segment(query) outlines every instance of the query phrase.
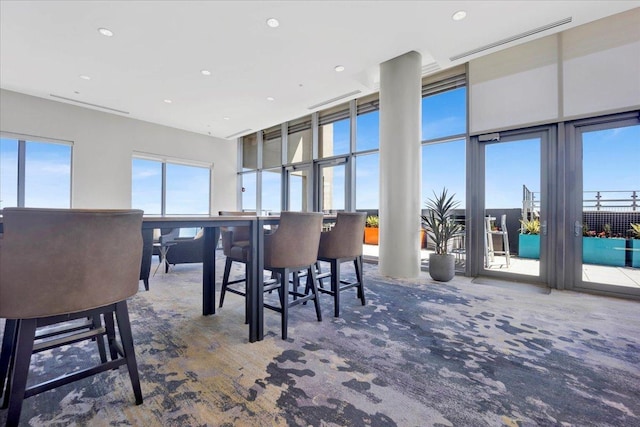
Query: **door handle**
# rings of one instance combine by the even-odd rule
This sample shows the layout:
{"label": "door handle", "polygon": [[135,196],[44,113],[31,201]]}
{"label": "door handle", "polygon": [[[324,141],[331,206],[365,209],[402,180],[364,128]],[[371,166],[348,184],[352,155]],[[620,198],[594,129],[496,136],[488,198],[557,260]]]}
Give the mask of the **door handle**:
{"label": "door handle", "polygon": [[580,221],[575,221],[574,226],[574,233],[575,237],[578,237],[582,235],[582,225]]}
{"label": "door handle", "polygon": [[546,236],[547,234],[547,222],[546,220],[542,222],[541,227],[542,235]]}

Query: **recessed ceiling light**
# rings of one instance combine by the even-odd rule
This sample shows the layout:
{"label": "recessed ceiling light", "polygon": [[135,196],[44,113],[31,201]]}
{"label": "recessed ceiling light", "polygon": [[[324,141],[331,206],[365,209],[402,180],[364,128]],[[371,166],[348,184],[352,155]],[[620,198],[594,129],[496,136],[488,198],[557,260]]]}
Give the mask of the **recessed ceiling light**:
{"label": "recessed ceiling light", "polygon": [[84,80],[91,80],[91,77],[86,75],[80,75],[79,77]]}
{"label": "recessed ceiling light", "polygon": [[276,99],[270,96],[266,98],[268,102],[269,101],[273,101]]}
{"label": "recessed ceiling light", "polygon": [[164,102],[168,104],[171,104],[172,102],[172,100],[170,99],[164,99]]}
{"label": "recessed ceiling light", "polygon": [[211,71],[204,69],[202,71],[201,69],[201,74],[205,76],[209,76],[211,75]]}
{"label": "recessed ceiling light", "polygon": [[231,119],[228,117],[224,117],[223,120],[228,121]]}
{"label": "recessed ceiling light", "polygon": [[341,65],[338,65],[334,67],[334,70],[337,72],[341,72],[345,70],[345,67]]}
{"label": "recessed ceiling light", "polygon": [[459,21],[462,20],[467,16],[466,11],[462,10],[456,12],[452,15],[452,19],[455,21]]}
{"label": "recessed ceiling light", "polygon": [[268,18],[266,21],[266,23],[269,27],[274,28],[275,28],[279,27],[280,23],[279,23],[278,19],[274,18]]}
{"label": "recessed ceiling light", "polygon": [[99,27],[98,32],[104,36],[108,37],[112,37],[114,34],[112,31],[106,28],[100,28]]}

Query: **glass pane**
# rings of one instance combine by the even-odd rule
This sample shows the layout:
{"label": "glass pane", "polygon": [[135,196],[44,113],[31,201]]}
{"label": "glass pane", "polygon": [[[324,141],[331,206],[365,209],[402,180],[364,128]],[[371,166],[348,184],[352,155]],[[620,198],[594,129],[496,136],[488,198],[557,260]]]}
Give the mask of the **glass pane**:
{"label": "glass pane", "polygon": [[256,189],[256,172],[252,173],[246,173],[241,175],[242,185],[242,210],[247,211],[256,211],[257,194]]}
{"label": "glass pane", "polygon": [[263,168],[269,168],[278,167],[282,165],[282,139],[279,137],[273,139],[265,140],[263,144]]}
{"label": "glass pane", "polygon": [[333,212],[345,209],[345,164],[333,166],[325,166],[321,168],[321,184],[322,192],[321,196],[322,202],[321,208],[323,212]]}
{"label": "glass pane", "polygon": [[[466,187],[466,160],[466,141],[463,139],[454,141],[422,145],[422,210],[426,215],[425,206],[427,200],[441,194],[446,187],[448,195],[453,197],[459,204],[454,213],[454,220],[464,225],[466,221],[465,207]],[[456,255],[455,269],[460,271],[464,271],[466,259],[465,236],[456,236],[450,243],[449,252]],[[422,236],[421,246],[427,250],[433,250],[434,247],[429,237]],[[425,253],[424,260],[428,259]]]}
{"label": "glass pane", "polygon": [[132,161],[132,208],[143,210],[145,215],[161,215],[162,191],[162,163],[158,161],[139,159],[134,158]]}
{"label": "glass pane", "polygon": [[132,201],[131,206],[135,209],[142,209],[145,215],[161,215],[162,183],[162,162],[134,158],[132,161]]}
{"label": "glass pane", "polygon": [[422,100],[422,140],[429,140],[454,135],[462,134],[466,132],[466,87],[460,88],[425,97]]}
{"label": "glass pane", "polygon": [[[539,254],[540,250],[539,227],[527,227],[519,221],[541,224],[544,220],[543,214],[540,209],[541,195],[541,177],[540,173],[541,163],[541,141],[538,137],[510,142],[495,143],[486,145],[485,178],[485,213],[484,228],[485,268],[494,271],[514,273],[535,276],[540,276]],[[506,223],[501,222],[504,214]]]}
{"label": "glass pane", "polygon": [[262,212],[265,216],[270,213],[281,211],[281,169],[272,169],[262,171]]}
{"label": "glass pane", "polygon": [[346,119],[326,124],[319,127],[319,157],[324,158],[349,153],[350,149],[350,119]]}
{"label": "glass pane", "polygon": [[295,132],[288,135],[287,159],[288,163],[296,163],[310,161],[312,157],[312,133],[311,129],[307,129]]}
{"label": "glass pane", "polygon": [[302,211],[304,212],[308,210],[307,202],[308,198],[307,196],[308,180],[310,173],[308,168],[288,172],[289,195],[289,205],[288,210],[293,211]]}
{"label": "glass pane", "polygon": [[360,151],[379,148],[379,110],[376,110],[369,113],[363,114],[357,116],[356,145],[356,151]]}
{"label": "glass pane", "polygon": [[424,204],[428,198],[433,198],[434,192],[440,194],[443,188],[447,188],[449,195],[455,194],[455,200],[459,201],[461,210],[465,208],[466,186],[466,179],[465,172],[466,170],[465,139],[448,142],[422,145],[422,200]]}
{"label": "glass pane", "polygon": [[243,149],[242,156],[243,156],[242,160],[243,170],[253,170],[257,169],[257,136],[254,134],[243,137],[242,145]]}
{"label": "glass pane", "polygon": [[378,211],[379,207],[379,155],[377,152],[372,154],[362,155],[355,157],[355,175],[356,187],[355,191],[356,201],[356,210]]}
{"label": "glass pane", "polygon": [[626,157],[633,157],[640,147],[640,125],[588,132],[582,135],[583,157],[583,196],[582,281],[622,286],[637,287],[640,281],[640,225],[637,234],[631,224],[640,224],[640,169],[631,162],[617,161]]}
{"label": "glass pane", "polygon": [[6,139],[2,138],[0,141],[0,209],[7,207],[16,207],[18,200],[18,184],[17,180],[18,152],[18,141],[13,139]]}
{"label": "glass pane", "polygon": [[208,168],[166,163],[166,215],[208,215],[210,211],[209,205],[210,195],[210,171]]}
{"label": "glass pane", "polygon": [[30,207],[63,208],[69,208],[71,204],[70,196],[71,192],[71,146],[58,144],[32,142],[26,141],[25,181],[25,206]]}

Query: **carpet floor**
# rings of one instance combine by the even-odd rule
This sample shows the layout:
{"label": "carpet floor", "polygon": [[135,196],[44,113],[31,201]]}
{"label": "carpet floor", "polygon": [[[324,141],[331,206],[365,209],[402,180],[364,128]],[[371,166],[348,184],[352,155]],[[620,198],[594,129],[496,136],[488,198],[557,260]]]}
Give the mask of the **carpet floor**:
{"label": "carpet floor", "polygon": [[[354,289],[343,293],[341,318],[334,318],[332,297],[321,295],[324,320],[318,323],[312,304],[291,308],[288,340],[281,340],[279,314],[265,309],[265,339],[257,343],[248,343],[248,328],[244,323],[244,303],[242,297],[228,293],[224,306],[213,316],[202,317],[201,265],[179,265],[152,278],[150,292],[141,291],[128,302],[145,403],[136,407],[125,367],[25,399],[21,421],[24,426],[507,426],[640,426],[640,302],[571,292],[542,290],[529,284],[504,284],[459,277],[445,284],[432,281],[425,272],[416,280],[393,280],[380,276],[376,265],[365,264],[367,305],[361,306]],[[88,342],[33,355],[30,379],[44,379],[53,367],[64,368],[88,363],[87,358],[96,358],[95,343]],[[0,410],[0,425],[5,423],[6,410]],[[222,271],[222,259],[218,259],[218,276]]]}

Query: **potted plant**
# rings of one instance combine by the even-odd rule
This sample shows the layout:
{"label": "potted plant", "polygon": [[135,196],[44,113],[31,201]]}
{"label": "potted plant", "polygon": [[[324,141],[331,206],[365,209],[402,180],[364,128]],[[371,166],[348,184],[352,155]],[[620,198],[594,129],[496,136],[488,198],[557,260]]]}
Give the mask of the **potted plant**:
{"label": "potted plant", "polygon": [[631,252],[631,266],[636,268],[640,268],[640,223],[631,223],[631,229],[629,230],[631,238],[628,242],[629,248]]}
{"label": "potted plant", "polygon": [[379,220],[378,216],[373,215],[367,216],[365,225],[364,236],[364,243],[372,245],[378,245],[379,241]]}
{"label": "potted plant", "polygon": [[427,210],[426,215],[421,215],[422,224],[431,238],[434,244],[435,250],[429,257],[429,271],[430,275],[434,280],[441,281],[449,281],[455,276],[455,258],[453,254],[448,253],[448,249],[450,240],[458,235],[462,232],[463,228],[461,224],[455,222],[452,216],[452,211],[459,206],[459,202],[454,201],[455,194],[449,196],[446,188],[443,188],[442,193],[438,195],[434,191],[434,197],[427,200],[426,205]]}
{"label": "potted plant", "polygon": [[626,241],[618,236],[612,233],[610,224],[604,224],[602,231],[598,232],[589,229],[588,225],[583,225],[583,249],[582,260],[584,264],[589,264],[615,266],[625,267],[625,258]]}
{"label": "potted plant", "polygon": [[519,237],[519,246],[518,255],[523,258],[539,259],[540,255],[540,222],[538,218],[530,220],[524,219],[520,220],[521,225]]}

